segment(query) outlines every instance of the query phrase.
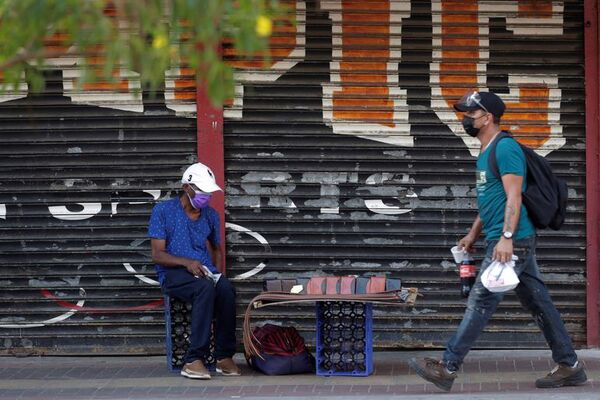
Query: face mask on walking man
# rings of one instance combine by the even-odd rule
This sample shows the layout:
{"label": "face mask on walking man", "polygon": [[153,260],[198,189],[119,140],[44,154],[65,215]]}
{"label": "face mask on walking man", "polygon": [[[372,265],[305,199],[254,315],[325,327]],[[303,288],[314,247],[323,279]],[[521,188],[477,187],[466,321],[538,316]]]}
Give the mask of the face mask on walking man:
{"label": "face mask on walking man", "polygon": [[[478,139],[481,145],[476,165],[476,181],[478,214],[468,233],[458,241],[458,246],[470,253],[475,253],[475,245],[482,233],[484,234],[484,247],[479,272],[468,298],[465,314],[457,330],[448,343],[441,360],[429,358],[419,360],[413,359],[408,363],[420,376],[445,391],[450,391],[461,364],[483,330],[506,292],[494,293],[486,289],[481,282],[481,275],[494,261],[509,262],[516,256],[515,271],[519,277],[520,282],[514,290],[522,305],[532,313],[534,319],[540,327],[552,352],[552,357],[557,365],[550,373],[534,382],[539,389],[584,384],[587,379],[585,372],[574,351],[571,340],[542,280],[535,256],[536,242],[536,230],[522,203],[522,194],[526,189],[526,161],[523,151],[515,140],[501,131],[500,122],[506,108],[501,98],[492,92],[468,91],[453,107],[462,114],[462,125],[467,134]],[[496,177],[489,167],[488,159],[493,148],[501,178]]]}

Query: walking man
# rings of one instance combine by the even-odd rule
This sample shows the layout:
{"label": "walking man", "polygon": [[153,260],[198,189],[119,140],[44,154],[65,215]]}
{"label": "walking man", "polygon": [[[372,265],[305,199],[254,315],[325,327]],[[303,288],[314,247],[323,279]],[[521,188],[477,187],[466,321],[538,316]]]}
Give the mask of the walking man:
{"label": "walking man", "polygon": [[558,365],[546,376],[535,381],[537,388],[550,388],[582,384],[587,380],[586,374],[573,349],[570,338],[542,280],[536,260],[536,246],[535,229],[521,200],[522,193],[526,188],[526,163],[523,151],[513,139],[500,140],[496,146],[496,157],[501,179],[497,179],[488,166],[490,144],[500,132],[500,120],[505,110],[504,102],[496,94],[489,92],[468,92],[453,108],[465,114],[462,123],[467,134],[481,141],[481,149],[476,165],[476,182],[479,213],[468,234],[459,241],[459,245],[470,253],[481,232],[485,233],[486,252],[478,276],[469,296],[465,314],[455,334],[449,341],[442,360],[427,358],[420,360],[413,359],[408,363],[420,376],[445,391],[450,390],[465,357],[486,325],[505,293],[489,292],[481,283],[481,274],[493,261],[508,262],[516,254],[515,270],[519,276],[520,282],[515,291],[522,305],[531,312],[552,351],[552,358]]}
{"label": "walking man", "polygon": [[181,373],[185,377],[196,379],[210,379],[211,375],[202,361],[209,351],[212,321],[215,317],[215,356],[217,360],[216,372],[226,375],[240,375],[240,371],[232,359],[236,345],[235,331],[236,327],[235,290],[226,277],[218,275],[222,272],[222,254],[220,240],[220,222],[218,213],[208,205],[212,193],[222,189],[216,184],[213,172],[206,166],[200,163],[196,163],[187,168],[183,175],[181,191],[178,197],[157,204],[153,209],[147,234],[151,238],[152,258],[164,293],[192,304],[191,331],[189,346]]}

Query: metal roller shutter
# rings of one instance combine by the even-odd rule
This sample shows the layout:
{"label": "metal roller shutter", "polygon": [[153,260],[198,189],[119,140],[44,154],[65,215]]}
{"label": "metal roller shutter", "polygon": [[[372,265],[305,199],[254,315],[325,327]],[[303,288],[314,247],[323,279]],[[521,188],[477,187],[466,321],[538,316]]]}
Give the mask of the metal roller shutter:
{"label": "metal roller shutter", "polygon": [[[476,213],[474,165],[478,144],[465,136],[451,105],[468,87],[495,91],[505,99],[509,108],[504,120],[506,127],[545,156],[570,186],[569,215],[563,230],[539,232],[538,261],[555,302],[578,346],[585,344],[585,148],[582,1],[404,1],[295,1],[299,22],[294,29],[277,33],[270,67],[264,72],[239,63],[237,98],[225,112],[226,219],[230,223],[227,238],[229,276],[239,276],[240,301],[245,304],[260,290],[263,279],[312,275],[382,273],[401,277],[405,285],[418,287],[423,295],[415,307],[407,309],[375,307],[375,345],[386,348],[443,346],[462,317],[465,305],[459,294],[459,279],[448,249],[467,231]],[[476,346],[481,347],[545,347],[545,342],[530,315],[526,313],[512,293],[503,302]],[[314,332],[314,315],[312,307],[287,307],[259,312],[263,320],[277,320],[299,326],[308,338]]]}
{"label": "metal roller shutter", "polygon": [[[585,147],[582,2],[570,1],[412,1],[290,1],[299,23],[276,28],[269,69],[257,71],[255,63],[238,61],[236,97],[225,113],[226,209],[229,277],[238,277],[239,311],[260,289],[263,278],[312,274],[389,273],[402,277],[405,285],[418,287],[425,296],[411,309],[376,308],[375,344],[386,348],[442,346],[462,316],[465,302],[459,298],[458,278],[448,250],[474,218],[474,147],[463,136],[449,105],[456,93],[472,86],[497,91],[509,102],[508,127],[544,152],[571,188],[568,222],[561,232],[540,232],[539,262],[553,296],[578,346],[585,343]],[[44,95],[3,96],[0,103],[0,175],[0,333],[2,354],[103,354],[163,352],[164,331],[159,293],[149,258],[146,226],[152,205],[179,185],[176,178],[196,153],[195,88],[186,68],[173,68],[167,77],[165,99],[136,99],[127,93],[136,86],[133,78],[125,73],[119,88],[91,87],[80,96],[71,90],[78,71],[62,59],[56,66]],[[542,336],[512,294],[502,304],[477,347],[544,347]],[[312,307],[287,307],[260,312],[261,318],[297,324],[310,339],[315,329]]]}
{"label": "metal roller shutter", "polygon": [[126,77],[119,87],[92,85],[79,94],[70,91],[77,69],[64,64],[47,73],[48,81],[44,93],[38,95],[28,94],[25,87],[19,98],[0,103],[0,234],[2,238],[0,245],[0,337],[2,354],[143,354],[164,352],[164,332],[162,298],[149,257],[149,242],[146,238],[146,230],[151,208],[157,200],[170,196],[184,167],[193,161],[196,150],[196,119],[186,111],[195,110],[195,87],[184,84],[189,78],[175,69],[167,81],[166,102],[162,95],[134,97],[129,90],[137,84]]}

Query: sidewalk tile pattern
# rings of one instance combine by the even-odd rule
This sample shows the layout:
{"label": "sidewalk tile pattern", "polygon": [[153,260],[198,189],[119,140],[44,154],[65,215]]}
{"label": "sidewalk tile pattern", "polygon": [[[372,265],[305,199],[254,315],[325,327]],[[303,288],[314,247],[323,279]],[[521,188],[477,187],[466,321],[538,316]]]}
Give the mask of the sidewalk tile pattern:
{"label": "sidewalk tile pattern", "polygon": [[[398,395],[421,396],[441,393],[436,387],[422,380],[407,367],[407,360],[413,357],[438,356],[440,352],[380,352],[374,354],[375,371],[370,377],[324,377],[308,374],[289,376],[269,377],[250,370],[241,357],[235,359],[244,371],[241,377],[224,377],[216,374],[211,381],[190,380],[168,371],[162,357],[70,357],[0,358],[0,400],[29,400],[140,399],[216,399],[296,397],[350,397],[363,398],[373,396],[386,397]],[[452,389],[453,394],[464,394],[465,399],[474,396],[512,393],[518,399],[520,394],[547,393],[549,398],[556,395],[579,397],[585,395],[592,397],[600,392],[600,350],[579,350],[580,359],[585,365],[589,381],[583,386],[562,388],[543,391],[534,387],[535,379],[545,375],[554,366],[548,351],[527,350],[513,351],[487,351],[472,351],[467,358]]]}

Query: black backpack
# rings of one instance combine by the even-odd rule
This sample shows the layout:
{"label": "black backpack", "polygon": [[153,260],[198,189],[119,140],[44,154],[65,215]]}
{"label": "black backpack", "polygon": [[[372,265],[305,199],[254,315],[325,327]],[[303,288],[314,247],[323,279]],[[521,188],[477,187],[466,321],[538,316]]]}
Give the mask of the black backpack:
{"label": "black backpack", "polygon": [[[568,193],[568,189],[565,181],[556,177],[553,172],[548,161],[543,157],[534,152],[532,149],[517,142],[523,151],[525,156],[527,168],[527,189],[522,195],[522,201],[534,226],[541,229],[550,228],[558,231],[563,224],[565,219]],[[514,139],[509,133],[502,131],[491,145],[490,153],[488,161],[488,166],[496,177],[501,180],[496,158],[495,150],[499,141],[506,138]]]}

